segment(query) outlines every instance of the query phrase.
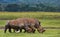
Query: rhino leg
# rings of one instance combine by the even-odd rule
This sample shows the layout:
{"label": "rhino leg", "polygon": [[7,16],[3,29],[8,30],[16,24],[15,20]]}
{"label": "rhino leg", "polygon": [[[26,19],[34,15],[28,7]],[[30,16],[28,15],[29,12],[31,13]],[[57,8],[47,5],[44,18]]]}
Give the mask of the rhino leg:
{"label": "rhino leg", "polygon": [[5,29],[4,32],[5,34],[8,28],[8,25],[5,25]]}
{"label": "rhino leg", "polygon": [[11,27],[9,27],[9,31],[11,34]]}
{"label": "rhino leg", "polygon": [[24,29],[24,34],[26,31],[26,29]]}
{"label": "rhino leg", "polygon": [[33,33],[35,33],[35,28],[32,24],[30,27],[31,28]]}
{"label": "rhino leg", "polygon": [[22,29],[20,29],[20,32],[22,32]]}

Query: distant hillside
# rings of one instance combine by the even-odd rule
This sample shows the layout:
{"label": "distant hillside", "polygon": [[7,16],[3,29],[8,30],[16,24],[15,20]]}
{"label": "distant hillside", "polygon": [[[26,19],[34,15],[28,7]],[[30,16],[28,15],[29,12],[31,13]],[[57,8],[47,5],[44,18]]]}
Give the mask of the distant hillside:
{"label": "distant hillside", "polygon": [[30,4],[37,4],[42,3],[46,5],[53,6],[57,7],[55,6],[60,7],[60,0],[0,0],[0,3],[19,3]]}
{"label": "distant hillside", "polygon": [[59,11],[60,13],[60,0],[0,0],[0,11]]}

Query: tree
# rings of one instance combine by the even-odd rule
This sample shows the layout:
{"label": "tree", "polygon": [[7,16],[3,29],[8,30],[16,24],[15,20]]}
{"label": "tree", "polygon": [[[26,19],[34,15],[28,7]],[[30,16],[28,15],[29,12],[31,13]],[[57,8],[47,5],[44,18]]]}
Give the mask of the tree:
{"label": "tree", "polygon": [[5,7],[5,11],[14,11],[14,12],[19,10],[20,9],[19,5],[15,4],[9,4]]}

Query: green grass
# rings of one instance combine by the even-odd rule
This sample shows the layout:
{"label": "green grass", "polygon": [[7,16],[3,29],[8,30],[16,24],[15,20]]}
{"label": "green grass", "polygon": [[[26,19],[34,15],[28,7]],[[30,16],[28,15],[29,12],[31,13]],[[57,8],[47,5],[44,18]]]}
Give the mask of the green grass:
{"label": "green grass", "polygon": [[24,32],[20,33],[9,33],[7,30],[7,33],[4,33],[3,30],[0,30],[0,37],[60,37],[60,30],[56,29],[58,30],[55,29],[51,30],[53,29],[48,30],[50,29],[46,30],[47,31],[42,34],[37,32],[37,31],[34,33],[22,33]]}
{"label": "green grass", "polygon": [[41,21],[41,25],[47,27],[60,27],[60,20],[39,20]]}
{"label": "green grass", "polygon": [[[60,27],[60,13],[58,12],[0,12],[0,20],[1,18],[0,22],[0,26],[4,26],[6,24],[7,20],[8,18],[8,20],[13,19],[20,18],[24,17],[22,18],[34,18],[38,19],[41,23],[42,26],[54,27],[52,26],[56,27]],[[3,20],[2,21],[2,19],[3,19]]]}
{"label": "green grass", "polygon": [[0,12],[0,19],[11,19],[22,18],[22,17],[25,18],[30,18],[43,19],[51,19],[49,20],[54,19],[60,19],[60,13],[56,12],[14,12],[16,13],[12,12]]}
{"label": "green grass", "polygon": [[[19,13],[18,11],[17,13],[11,12],[12,13],[8,12],[0,12],[0,20],[1,18],[0,23],[0,27],[3,26],[5,26],[7,21],[7,20],[19,18],[25,17],[23,18],[34,18],[38,19],[41,23],[42,26],[45,27],[60,27],[60,13],[58,12],[35,12],[37,13],[33,12],[24,12],[26,13],[23,12]],[[38,33],[36,30],[36,33],[9,33],[7,30],[7,33],[4,33],[4,30],[1,29],[0,32],[0,37],[60,37],[60,29],[46,29],[46,32],[42,33],[44,34]]]}
{"label": "green grass", "polygon": [[0,20],[0,26],[5,26],[7,22],[7,20]]}

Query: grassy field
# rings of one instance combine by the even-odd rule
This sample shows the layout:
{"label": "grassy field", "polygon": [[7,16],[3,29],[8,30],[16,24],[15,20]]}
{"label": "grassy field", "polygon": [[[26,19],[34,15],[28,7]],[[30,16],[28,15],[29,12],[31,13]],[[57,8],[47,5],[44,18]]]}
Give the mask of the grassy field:
{"label": "grassy field", "polygon": [[8,33],[10,32],[4,33],[3,30],[0,30],[0,37],[60,37],[60,30],[56,29],[58,30],[54,29],[53,30],[51,29],[47,29],[49,30],[45,30],[47,31],[43,33],[44,34],[38,33],[36,30],[36,33],[22,33],[24,32],[20,33]]}
{"label": "grassy field", "polygon": [[0,20],[1,18],[0,22],[0,26],[4,26],[5,25],[7,20],[19,18],[35,18],[39,20],[40,21],[41,21],[42,26],[45,26],[50,27],[48,26],[53,27],[53,26],[56,27],[60,27],[60,13],[58,12],[20,12],[22,13],[18,12],[0,12]]}
{"label": "grassy field", "polygon": [[[0,27],[3,26],[5,26],[8,19],[9,20],[19,18],[34,18],[38,19],[41,23],[42,26],[45,27],[60,27],[60,13],[58,12],[35,12],[37,13],[33,12],[27,12],[23,13],[25,12],[18,13],[20,12],[15,13],[17,12],[14,13],[14,12],[9,13],[11,12],[0,12]],[[38,33],[36,30],[36,33],[9,33],[7,30],[7,33],[4,33],[4,30],[0,30],[0,37],[60,37],[60,29],[46,29],[46,32],[42,33],[44,34]]]}
{"label": "grassy field", "polygon": [[55,19],[60,19],[60,13],[56,12],[20,12],[22,13],[18,12],[13,13],[15,12],[0,12],[0,19],[14,19],[23,17],[24,18],[30,18],[43,19],[50,19],[48,20]]}

